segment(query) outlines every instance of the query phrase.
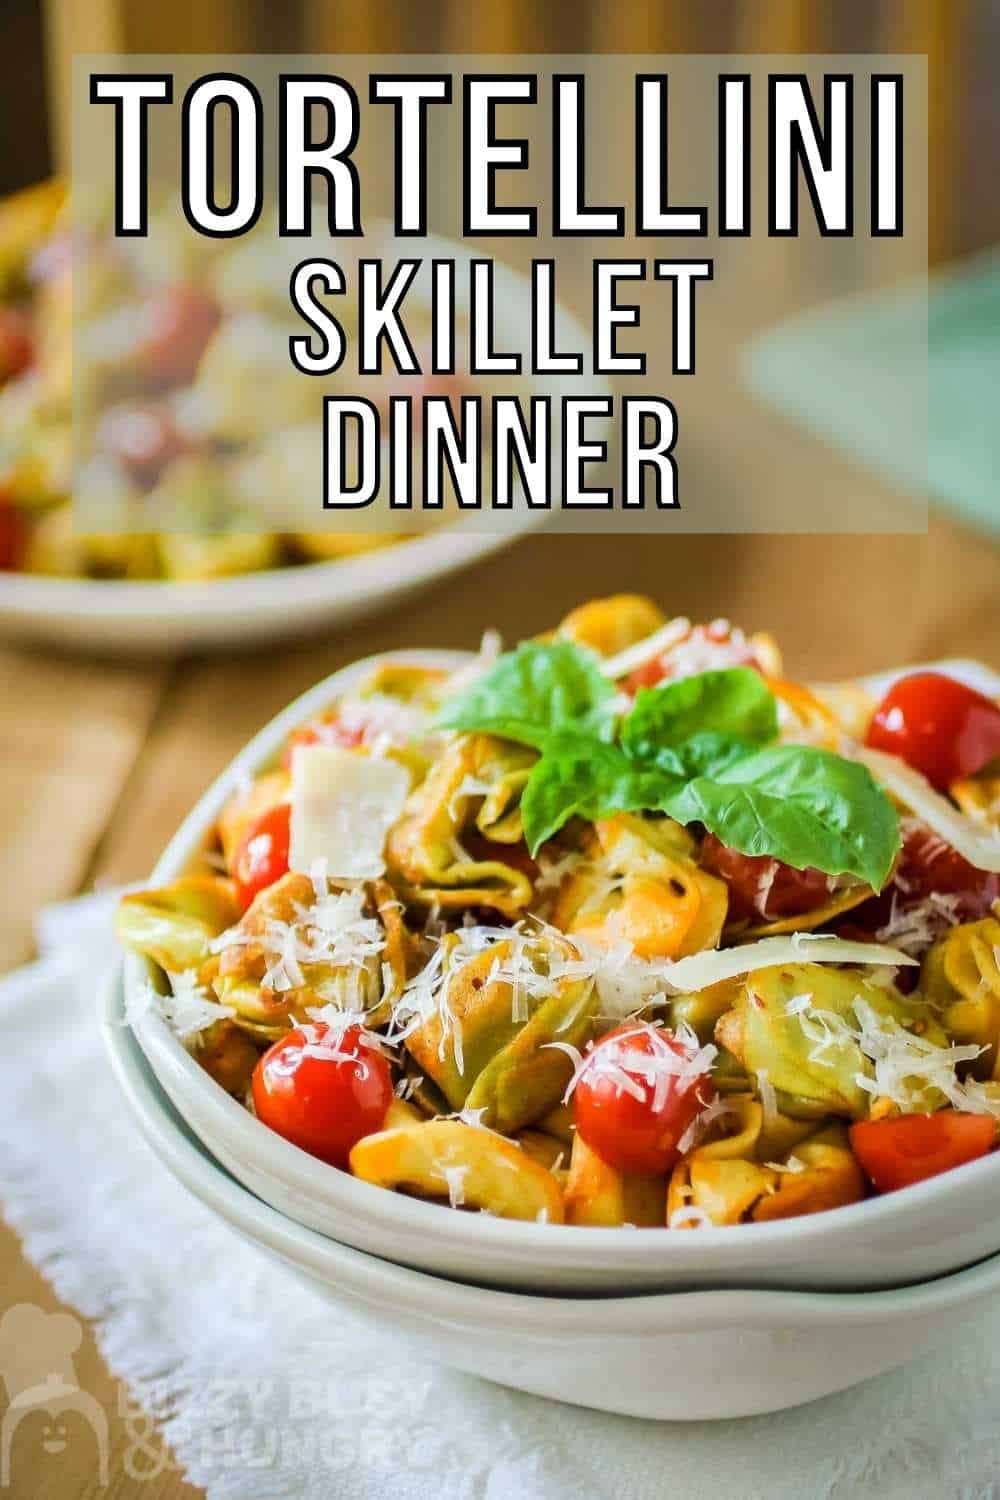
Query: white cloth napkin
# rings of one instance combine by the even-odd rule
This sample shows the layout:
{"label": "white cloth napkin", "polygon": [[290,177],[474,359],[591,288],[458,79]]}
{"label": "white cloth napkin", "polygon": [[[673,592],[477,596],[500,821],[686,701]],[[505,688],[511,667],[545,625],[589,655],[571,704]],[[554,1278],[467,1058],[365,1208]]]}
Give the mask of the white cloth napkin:
{"label": "white cloth napkin", "polygon": [[[515,1393],[421,1362],[389,1334],[381,1337],[305,1288],[248,1246],[175,1183],[136,1134],[104,1059],[95,1018],[96,977],[113,961],[107,933],[108,898],[91,898],[48,911],[39,924],[44,959],[0,983],[0,1085],[6,1140],[0,1155],[0,1205],[61,1297],[94,1322],[110,1369],[154,1413],[189,1479],[217,1500],[661,1500],[995,1500],[1000,1494],[1000,1307],[945,1339],[934,1356],[835,1397],[779,1415],[719,1423],[659,1424],[604,1415]],[[156,1470],[157,1445],[146,1440],[135,1445],[133,1479]]]}

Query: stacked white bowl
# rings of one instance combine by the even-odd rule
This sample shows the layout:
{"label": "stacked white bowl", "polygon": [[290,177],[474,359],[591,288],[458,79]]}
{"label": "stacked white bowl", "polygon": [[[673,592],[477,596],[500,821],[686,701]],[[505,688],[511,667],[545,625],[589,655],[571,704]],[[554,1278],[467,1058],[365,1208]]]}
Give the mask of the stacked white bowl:
{"label": "stacked white bowl", "polygon": [[[371,1186],[321,1163],[263,1127],[195,1062],[155,1010],[130,1004],[131,1027],[122,1024],[125,1004],[147,981],[146,961],[130,956],[106,1000],[105,1029],[110,1056],[139,1124],[170,1170],[242,1234],[321,1287],[331,1300],[348,1299],[419,1344],[424,1355],[517,1388],[611,1411],[658,1418],[729,1417],[780,1409],[848,1386],[911,1358],[1000,1289],[1000,1157],[993,1155],[898,1193],[818,1215],[729,1229],[666,1231],[557,1226],[462,1214]],[[321,707],[371,664],[361,664],[320,685],[272,721],[207,793],[171,843],[154,872],[153,883],[166,883],[190,867],[233,788],[272,759],[290,729]],[[454,653],[395,653],[447,667],[462,659]]]}

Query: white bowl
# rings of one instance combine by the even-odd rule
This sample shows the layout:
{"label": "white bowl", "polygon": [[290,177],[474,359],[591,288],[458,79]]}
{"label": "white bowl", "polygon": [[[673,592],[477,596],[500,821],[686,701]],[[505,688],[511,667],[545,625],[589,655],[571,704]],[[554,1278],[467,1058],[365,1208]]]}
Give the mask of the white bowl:
{"label": "white bowl", "polygon": [[[973,1162],[906,1190],[814,1216],[729,1228],[677,1232],[556,1226],[459,1213],[366,1184],[311,1157],[261,1125],[202,1070],[156,1012],[136,1006],[135,1035],[175,1107],[218,1160],[259,1197],[290,1218],[347,1245],[396,1262],[467,1282],[550,1292],[615,1293],[718,1286],[849,1290],[898,1286],[955,1270],[1000,1250],[1000,1154]],[[285,709],[251,742],[207,792],[174,837],[152,874],[154,885],[174,879],[189,867],[228,796],[247,775],[263,767],[277,752],[287,732],[365,674],[378,657],[337,672]],[[463,652],[390,652],[391,659],[449,668],[469,659]],[[976,663],[937,663],[996,693],[1000,679]],[[148,974],[146,960],[130,954],[125,963],[126,993],[136,997]]]}
{"label": "white bowl", "polygon": [[[361,557],[258,572],[206,582],[96,580],[52,577],[0,572],[0,639],[28,640],[69,649],[134,654],[164,653],[225,648],[241,650],[377,613],[452,571],[484,559],[545,522],[548,513],[521,504],[521,486],[515,482],[513,508],[496,515],[494,526],[468,515],[456,522]],[[523,353],[531,319],[531,278],[500,262],[495,267],[498,346]],[[467,245],[441,237],[425,237],[420,247],[427,266],[433,258],[451,259],[456,268],[456,297],[460,310],[468,308],[467,271],[478,253]],[[561,396],[612,395],[607,378],[594,374],[585,355],[583,372],[548,378],[544,391],[558,412]],[[556,347],[587,350],[590,338],[580,321],[559,303],[554,309]],[[610,418],[592,420],[593,436],[610,429]],[[531,376],[524,376],[524,395],[534,393]],[[416,283],[414,297],[429,295]]]}
{"label": "white bowl", "polygon": [[0,572],[0,635],[3,639],[31,641],[66,649],[135,654],[163,654],[214,649],[249,649],[324,627],[337,626],[387,608],[443,576],[481,560],[513,542],[532,518],[515,515],[502,531],[488,532],[451,526],[358,557],[244,574],[206,582],[100,580],[50,577]]}
{"label": "white bowl", "polygon": [[113,1067],[137,1121],[158,1157],[193,1193],[247,1239],[274,1256],[334,1303],[342,1302],[406,1339],[418,1355],[535,1394],[631,1416],[677,1420],[736,1417],[779,1410],[846,1388],[917,1357],[1000,1293],[1000,1256],[945,1279],[900,1290],[848,1295],[750,1290],[708,1291],[585,1300],[484,1290],[409,1270],[345,1247],[283,1216],[240,1186],[202,1148],[164,1095],[123,1019],[122,989],[116,977],[104,1002],[104,1035]]}

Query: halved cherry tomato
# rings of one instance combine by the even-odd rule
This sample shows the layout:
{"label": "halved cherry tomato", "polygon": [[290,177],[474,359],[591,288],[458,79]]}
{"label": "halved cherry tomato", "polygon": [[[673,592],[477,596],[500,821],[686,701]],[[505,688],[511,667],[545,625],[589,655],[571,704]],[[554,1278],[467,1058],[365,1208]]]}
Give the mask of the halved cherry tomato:
{"label": "halved cherry tomato", "polygon": [[105,413],[99,424],[96,441],[101,449],[117,458],[133,478],[144,487],[153,485],[170,462],[191,446],[164,406],[148,405],[115,406]]}
{"label": "halved cherry tomato", "polygon": [[[850,913],[849,922],[869,931],[875,931],[887,924],[894,913],[925,903],[928,896],[936,894],[957,898],[952,904],[952,915],[960,922],[976,921],[990,914],[993,905],[1000,897],[1000,875],[974,867],[923,823],[904,823],[902,848],[892,877],[882,892]],[[943,917],[942,926],[949,925]]]}
{"label": "halved cherry tomato", "polygon": [[932,1115],[911,1115],[852,1124],[849,1130],[851,1147],[861,1166],[879,1192],[890,1192],[924,1180],[987,1154],[996,1145],[997,1127],[992,1117],[946,1109]]}
{"label": "halved cherry tomato", "polygon": [[34,353],[34,341],[26,316],[14,308],[0,308],[0,384],[19,375],[31,364]]}
{"label": "halved cherry tomato", "polygon": [[28,535],[27,525],[21,512],[12,502],[0,495],[0,571],[15,570],[21,564]]}
{"label": "halved cherry tomato", "polygon": [[988,697],[941,673],[920,672],[900,679],[885,696],[875,712],[866,736],[866,745],[899,756],[941,790],[959,778],[974,775],[1000,755],[1000,708]]}
{"label": "halved cherry tomato", "polygon": [[286,801],[270,808],[251,824],[244,833],[234,853],[232,867],[238,902],[242,910],[246,910],[259,892],[273,884],[289,870],[290,806]]}
{"label": "halved cherry tomato", "polygon": [[583,1141],[608,1165],[625,1173],[665,1173],[679,1158],[678,1144],[690,1124],[715,1095],[708,1073],[693,1066],[696,1054],[667,1029],[641,1023],[625,1023],[596,1042],[587,1057],[574,1089],[576,1124]]}
{"label": "halved cherry tomato", "polygon": [[[738,631],[735,635],[728,622],[719,621],[708,624],[694,626],[679,644],[684,647],[687,673],[745,665],[760,669],[760,664],[750,643]],[[678,674],[669,651],[665,656],[653,658],[627,676],[621,685],[626,694],[635,695],[641,687],[654,687],[660,682]]]}
{"label": "halved cherry tomato", "polygon": [[380,410],[387,419],[391,409],[390,400],[394,397],[408,397],[412,398],[411,415],[412,438],[419,439],[423,431],[423,397],[448,398],[453,416],[459,421],[461,417],[461,397],[473,393],[469,378],[462,373],[442,374],[403,375],[395,373],[383,375],[377,399]]}
{"label": "halved cherry tomato", "polygon": [[258,1061],[252,1079],[253,1104],[257,1117],[272,1130],[309,1153],[337,1167],[346,1168],[350,1151],[361,1138],[380,1129],[393,1096],[393,1082],[388,1062],[358,1025],[347,1026],[339,1035],[325,1023],[317,1022],[292,1031],[276,1042]]}
{"label": "halved cherry tomato", "polygon": [[137,341],[132,356],[139,376],[151,385],[159,386],[189,382],[194,375],[206,345],[221,321],[221,308],[214,298],[196,287],[175,284],[157,292],[139,310]]}
{"label": "halved cherry tomato", "polygon": [[731,849],[710,833],[705,836],[701,853],[701,864],[709,871],[725,881],[730,891],[729,918],[771,921],[812,911],[828,901],[831,893],[828,878],[823,872],[810,868],[800,870],[767,856],[748,856]]}
{"label": "halved cherry tomato", "polygon": [[294,751],[298,746],[321,745],[352,749],[362,744],[365,731],[364,725],[360,723],[346,725],[340,719],[336,710],[332,710],[293,730],[288,737],[282,759],[284,769],[290,769]]}

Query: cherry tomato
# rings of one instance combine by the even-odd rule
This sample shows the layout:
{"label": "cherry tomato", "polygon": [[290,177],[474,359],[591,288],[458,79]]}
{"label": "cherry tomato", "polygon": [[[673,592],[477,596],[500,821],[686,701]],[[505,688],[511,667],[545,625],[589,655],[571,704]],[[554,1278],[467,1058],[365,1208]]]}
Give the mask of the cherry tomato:
{"label": "cherry tomato", "polygon": [[383,376],[378,399],[378,404],[384,416],[389,416],[391,397],[412,397],[411,416],[412,436],[420,439],[423,429],[423,397],[449,398],[453,415],[459,420],[462,409],[460,404],[461,396],[473,393],[468,378],[461,373],[436,375],[432,373],[408,376],[396,373]]}
{"label": "cherry tomato", "polygon": [[943,674],[934,672],[919,672],[899,680],[884,697],[875,712],[866,736],[866,745],[899,756],[941,790],[959,778],[976,774],[1000,755],[1000,708],[988,697]]}
{"label": "cherry tomato", "polygon": [[0,571],[8,571],[17,569],[22,561],[28,533],[27,526],[22,514],[12,502],[0,495]]}
{"label": "cherry tomato", "polygon": [[[678,645],[674,646],[665,656],[654,658],[631,673],[622,684],[624,692],[634,695],[643,687],[650,687],[675,676],[745,665],[761,669],[751,645],[739,630],[735,630],[728,622],[720,620],[706,625],[695,625]],[[683,672],[678,672],[674,652],[683,652]]]}
{"label": "cherry tomato", "polygon": [[[993,905],[1000,897],[1000,874],[977,869],[923,823],[906,821],[903,830],[903,845],[892,877],[882,892],[850,913],[849,922],[872,933],[889,923],[894,914],[913,906],[923,905],[929,896],[938,895],[956,898],[950,903],[951,913],[959,922],[977,921],[990,914]],[[942,927],[949,925],[946,916],[942,915]]]}
{"label": "cherry tomato", "polygon": [[214,298],[194,286],[176,285],[164,289],[151,297],[140,310],[138,335],[133,354],[134,363],[141,378],[155,386],[186,383],[192,379],[207,343],[221,321],[221,310]]}
{"label": "cherry tomato", "polygon": [[144,487],[154,484],[168,464],[190,447],[165,408],[153,405],[116,406],[107,412],[100,421],[97,436],[98,446],[119,460],[132,477]]}
{"label": "cherry tomato", "polygon": [[273,884],[288,871],[290,835],[290,804],[281,803],[271,808],[250,824],[236,848],[232,863],[232,872],[240,908],[245,911],[259,892]]}
{"label": "cherry tomato", "polygon": [[351,1149],[361,1138],[380,1129],[394,1094],[390,1065],[358,1025],[347,1026],[340,1035],[324,1023],[319,1022],[293,1030],[278,1041],[258,1060],[251,1083],[255,1114],[268,1127],[303,1150],[335,1166],[345,1169]]}
{"label": "cherry tomato", "polygon": [[890,1192],[916,1183],[987,1154],[995,1145],[997,1136],[996,1123],[991,1117],[947,1109],[931,1115],[911,1115],[852,1124],[849,1131],[851,1147],[861,1166],[879,1192]]}
{"label": "cherry tomato", "polygon": [[15,308],[0,308],[0,383],[18,376],[31,364],[34,352],[34,343],[27,318]]}
{"label": "cherry tomato", "polygon": [[293,752],[298,746],[321,745],[352,749],[363,743],[365,726],[359,722],[347,726],[339,718],[335,709],[314,719],[292,731],[287,740],[282,762],[285,769],[290,769]]}
{"label": "cherry tomato", "polygon": [[749,856],[730,849],[710,833],[705,836],[700,855],[703,867],[725,881],[730,891],[729,913],[732,918],[769,921],[813,911],[828,900],[831,893],[828,878],[823,872],[810,868],[799,870],[769,856]]}
{"label": "cherry tomato", "polygon": [[583,1140],[607,1165],[627,1173],[664,1173],[679,1159],[678,1141],[715,1093],[707,1072],[692,1067],[696,1054],[667,1029],[639,1023],[625,1023],[596,1042],[586,1059],[574,1090],[576,1125]]}

